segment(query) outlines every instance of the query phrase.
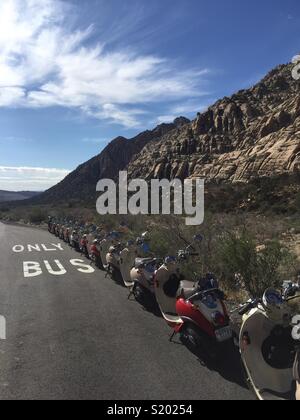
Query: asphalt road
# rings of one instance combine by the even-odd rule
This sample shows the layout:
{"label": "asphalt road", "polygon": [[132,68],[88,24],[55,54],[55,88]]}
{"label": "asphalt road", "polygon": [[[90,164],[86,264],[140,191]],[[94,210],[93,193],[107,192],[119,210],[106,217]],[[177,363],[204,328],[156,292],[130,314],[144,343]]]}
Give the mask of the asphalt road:
{"label": "asphalt road", "polygon": [[[226,354],[219,367],[209,368],[204,365],[180,343],[171,343],[167,340],[171,331],[162,319],[145,310],[134,301],[127,301],[127,290],[107,277],[99,270],[89,273],[82,273],[69,260],[82,258],[67,246],[62,243],[63,251],[57,247],[59,241],[47,232],[31,228],[0,224],[0,314],[5,316],[7,324],[7,339],[0,342],[0,399],[84,399],[135,400],[139,399],[154,400],[189,400],[214,399],[237,400],[252,399],[252,394],[243,386],[237,357]],[[23,262],[39,263],[42,273],[33,277],[24,277]],[[46,260],[54,270],[58,270],[55,259],[63,266],[61,275],[51,275],[45,265]],[[34,268],[29,274],[37,273]],[[35,247],[28,250],[28,244]]]}

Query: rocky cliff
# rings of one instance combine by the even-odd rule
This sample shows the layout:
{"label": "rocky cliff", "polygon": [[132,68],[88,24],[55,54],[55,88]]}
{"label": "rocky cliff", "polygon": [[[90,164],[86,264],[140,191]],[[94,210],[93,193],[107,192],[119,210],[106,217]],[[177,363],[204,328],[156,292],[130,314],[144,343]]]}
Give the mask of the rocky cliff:
{"label": "rocky cliff", "polygon": [[300,83],[292,78],[292,65],[282,65],[273,70],[259,83],[250,89],[240,91],[231,97],[222,99],[209,108],[206,112],[199,114],[193,122],[171,131],[161,138],[159,142],[150,141],[143,149],[129,164],[128,169],[131,177],[154,178],[182,178],[200,176],[209,180],[239,182],[247,182],[252,179],[260,177],[269,177],[287,173],[292,174],[300,170]]}
{"label": "rocky cliff", "polygon": [[116,179],[120,170],[128,170],[130,178],[169,178],[204,177],[207,181],[236,183],[240,182],[247,183],[252,180],[277,176],[300,174],[300,82],[293,79],[292,74],[293,64],[279,66],[273,70],[260,82],[252,88],[240,91],[232,96],[221,99],[203,113],[199,113],[194,121],[190,121],[181,116],[171,124],[163,124],[150,131],[146,131],[129,140],[123,137],[116,138],[97,156],[79,167],[60,183],[35,199],[36,203],[54,203],[58,200],[79,200],[87,199],[94,200],[96,184],[100,178]]}

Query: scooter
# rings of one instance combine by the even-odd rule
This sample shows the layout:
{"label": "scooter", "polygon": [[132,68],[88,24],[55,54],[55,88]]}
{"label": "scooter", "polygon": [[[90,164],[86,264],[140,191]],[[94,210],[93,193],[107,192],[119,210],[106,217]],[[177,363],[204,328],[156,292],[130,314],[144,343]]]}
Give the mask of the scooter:
{"label": "scooter", "polygon": [[64,235],[65,227],[63,226],[61,226],[59,232],[59,239],[64,240]]}
{"label": "scooter", "polygon": [[99,245],[100,256],[102,264],[104,270],[106,270],[106,256],[108,252],[110,245],[111,247],[111,243],[108,238],[108,237],[102,240]]}
{"label": "scooter", "polygon": [[52,235],[55,235],[56,227],[56,223],[52,223],[51,225],[50,232]]}
{"label": "scooter", "polygon": [[199,352],[208,360],[215,360],[220,352],[226,350],[230,350],[233,344],[233,334],[229,322],[228,312],[224,302],[225,296],[218,286],[218,282],[212,274],[208,274],[205,278],[194,281],[186,281],[181,273],[179,266],[182,260],[188,260],[189,257],[199,255],[191,252],[191,245],[184,251],[180,251],[177,258],[171,257],[166,258],[165,262],[157,271],[155,277],[155,290],[156,298],[163,316],[168,325],[174,330],[169,340],[172,341],[175,335],[179,334],[182,342],[194,352]]}
{"label": "scooter", "polygon": [[136,258],[134,262],[134,266],[130,272],[130,277],[132,285],[128,299],[133,295],[136,301],[145,306],[153,305],[156,301],[154,287],[154,281],[155,273],[161,262],[161,260],[156,258]]}
{"label": "scooter", "polygon": [[120,253],[121,251],[124,246],[120,243],[118,243],[118,244],[110,246],[110,247],[106,256],[106,270],[107,270],[109,274],[113,275],[121,273],[120,272]]}
{"label": "scooter", "polygon": [[68,244],[69,246],[70,244],[70,229],[68,228],[67,227],[64,233],[64,242]]}
{"label": "scooter", "polygon": [[109,252],[110,247],[117,243],[116,240],[118,237],[117,233],[113,232],[107,234],[105,238],[100,242],[99,250],[100,252],[100,256],[103,267],[104,270],[107,271],[108,267],[106,259],[107,255]]}
{"label": "scooter", "polygon": [[94,240],[90,250],[90,255],[91,265],[94,264],[98,269],[103,270],[104,270],[100,254],[99,243],[98,239]]}
{"label": "scooter", "polygon": [[292,335],[292,329],[291,320],[293,317],[292,307],[289,300],[285,300],[280,292],[271,288],[266,290],[262,299],[256,299],[246,303],[239,311],[239,315],[243,317],[239,338],[239,342],[241,357],[246,376],[247,382],[250,388],[259,400],[295,400],[296,386],[293,374],[293,367],[296,355],[299,351],[300,343],[295,341]]}
{"label": "scooter", "polygon": [[56,237],[59,237],[60,227],[60,225],[56,225],[54,233]]}
{"label": "scooter", "polygon": [[134,267],[134,263],[137,255],[137,251],[136,246],[134,241],[128,241],[125,248],[120,252],[120,271],[124,285],[127,288],[131,290],[134,284],[134,283],[131,278],[130,274],[133,267]]}
{"label": "scooter", "polygon": [[80,249],[81,255],[83,255],[88,259],[90,259],[90,256],[88,246],[88,242],[86,234],[81,237],[80,244]]}
{"label": "scooter", "polygon": [[132,296],[134,296],[135,300],[145,307],[153,308],[154,304],[156,305],[156,302],[154,290],[154,276],[155,272],[161,263],[161,259],[154,258],[151,254],[149,245],[150,235],[148,231],[146,231],[141,236],[136,239],[135,246],[135,256],[131,253],[131,261],[126,264],[130,265],[130,274],[127,282],[130,288],[128,299]]}
{"label": "scooter", "polygon": [[70,236],[70,241],[71,249],[72,247],[75,251],[80,252],[80,248],[79,237],[77,233],[72,233],[71,238]]}

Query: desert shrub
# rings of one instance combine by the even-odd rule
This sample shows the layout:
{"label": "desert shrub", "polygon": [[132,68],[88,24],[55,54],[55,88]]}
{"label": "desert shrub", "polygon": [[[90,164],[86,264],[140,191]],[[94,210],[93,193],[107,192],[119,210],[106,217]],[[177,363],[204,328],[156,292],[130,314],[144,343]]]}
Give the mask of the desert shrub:
{"label": "desert shrub", "polygon": [[244,230],[241,234],[233,233],[226,233],[219,243],[218,252],[218,260],[223,277],[230,288],[235,285],[237,277],[240,278],[243,285],[249,294],[253,297],[261,297],[267,287],[279,287],[282,282],[283,269],[285,265],[289,265],[293,258],[289,251],[277,241],[273,240],[266,243],[258,250],[256,242],[253,236],[248,231]]}
{"label": "desert shrub", "polygon": [[300,211],[300,193],[299,191],[296,195],[295,199],[295,203],[294,204],[297,211]]}
{"label": "desert shrub", "polygon": [[28,218],[29,222],[35,224],[39,224],[47,219],[47,214],[42,210],[37,208],[35,209],[34,209],[29,213]]}

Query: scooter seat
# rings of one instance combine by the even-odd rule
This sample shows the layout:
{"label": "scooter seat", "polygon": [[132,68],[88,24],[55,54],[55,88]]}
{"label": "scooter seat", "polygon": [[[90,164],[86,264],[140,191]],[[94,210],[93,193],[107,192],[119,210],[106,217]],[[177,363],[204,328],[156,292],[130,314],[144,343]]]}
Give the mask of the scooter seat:
{"label": "scooter seat", "polygon": [[196,292],[197,287],[194,282],[185,280],[180,282],[180,285],[178,293],[179,296],[183,296],[186,299],[188,299],[193,296]]}
{"label": "scooter seat", "polygon": [[135,268],[140,268],[144,267],[149,264],[153,261],[153,258],[137,258],[135,261]]}

